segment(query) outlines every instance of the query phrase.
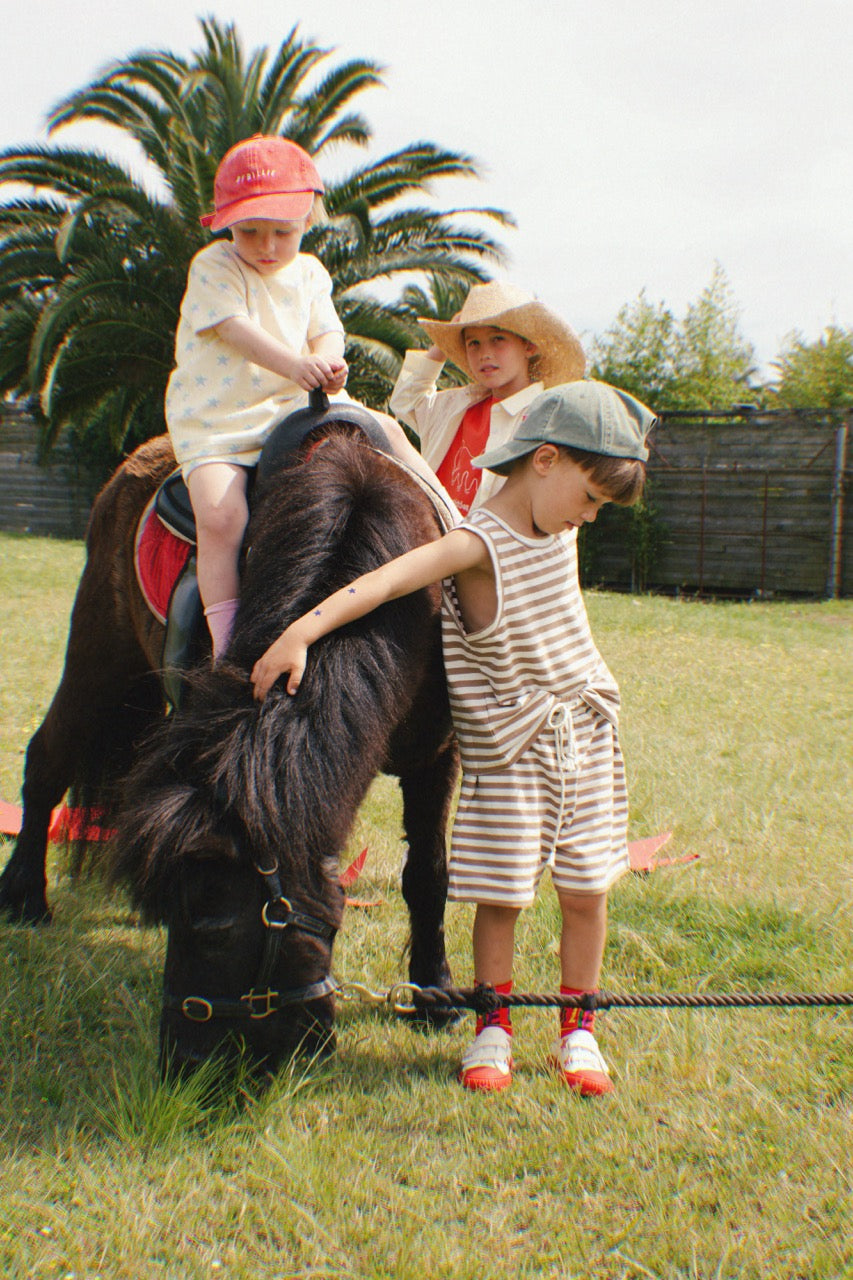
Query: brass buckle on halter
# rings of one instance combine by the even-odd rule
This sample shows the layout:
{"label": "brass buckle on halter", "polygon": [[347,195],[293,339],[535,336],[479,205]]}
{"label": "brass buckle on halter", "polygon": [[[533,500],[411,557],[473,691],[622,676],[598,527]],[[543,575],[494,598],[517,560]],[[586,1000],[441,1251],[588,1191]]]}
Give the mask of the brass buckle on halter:
{"label": "brass buckle on halter", "polygon": [[[253,989],[240,997],[241,1002],[245,1002],[249,1008],[249,1015],[251,1019],[263,1019],[275,1012],[273,1001],[278,999],[279,993],[268,988],[265,992],[257,992]],[[261,1008],[256,1012],[256,1002],[261,1002]]]}
{"label": "brass buckle on halter", "polygon": [[[187,1019],[197,1022],[205,1022],[213,1018],[213,1007],[210,1001],[201,997],[189,996],[182,1001],[181,1012]],[[198,1006],[199,1012],[193,1011]]]}
{"label": "brass buckle on halter", "polygon": [[282,920],[269,919],[269,908],[272,906],[283,906],[285,912],[288,917],[292,916],[293,912],[292,903],[287,898],[279,897],[265,902],[262,907],[261,916],[264,926],[270,929],[284,930],[288,927],[290,922],[289,918]]}

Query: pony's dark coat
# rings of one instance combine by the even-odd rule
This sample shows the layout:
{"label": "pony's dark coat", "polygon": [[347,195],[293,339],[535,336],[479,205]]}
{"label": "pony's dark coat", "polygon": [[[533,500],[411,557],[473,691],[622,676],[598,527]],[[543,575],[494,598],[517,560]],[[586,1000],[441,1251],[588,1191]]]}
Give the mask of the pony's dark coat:
{"label": "pony's dark coat", "polygon": [[[246,676],[256,658],[286,625],[344,582],[439,533],[435,512],[417,484],[357,438],[334,434],[296,459],[267,487],[251,523],[240,607],[226,661],[217,670],[205,665],[194,674],[185,708],[165,722],[153,675],[161,634],[141,606],[128,552],[138,515],[163,473],[162,447],[146,446],[128,462],[97,502],[88,538],[89,557],[75,607],[65,674],[47,718],[30,745],[24,794],[30,818],[0,883],[0,907],[35,920],[45,908],[41,816],[72,783],[92,785],[105,763],[98,744],[123,737],[124,754],[142,722],[157,722],[129,773],[122,757],[123,786],[114,867],[148,917],[186,934],[167,959],[167,984],[183,990],[196,970],[227,987],[231,970],[252,969],[263,929],[228,943],[236,953],[227,973],[211,978],[215,964],[196,965],[187,908],[187,884],[206,919],[248,920],[260,893],[256,867],[279,866],[284,892],[336,927],[343,907],[336,864],[358,807],[375,773],[384,769],[401,775],[409,850],[402,884],[412,923],[410,977],[425,984],[448,982],[442,924],[446,884],[444,834],[456,766],[440,652],[437,587],[393,602],[313,646],[303,683],[295,699],[276,686],[262,705],[254,703]],[[287,980],[313,980],[331,959],[306,942],[289,948]],[[187,1040],[187,1056],[205,1056],[222,1037],[222,1028],[199,1033],[171,1019],[171,1040]],[[265,1026],[257,1048],[267,1058],[277,1058],[274,1028]],[[199,903],[221,881],[236,904]],[[80,689],[95,702],[80,725]],[[92,664],[107,674],[107,689],[100,688]],[[82,769],[76,769],[74,747],[83,741]]]}
{"label": "pony's dark coat", "polygon": [[354,813],[373,777],[388,763],[394,731],[402,737],[415,698],[427,675],[438,713],[432,726],[417,722],[418,754],[432,754],[449,739],[440,690],[443,678],[435,642],[437,588],[398,600],[313,646],[300,692],[294,699],[277,683],[263,704],[253,703],[246,675],[258,655],[292,621],[350,579],[435,535],[438,526],[416,486],[400,481],[395,464],[342,437],[325,442],[308,463],[287,469],[269,491],[251,526],[241,602],[226,665],[196,674],[186,708],[152,737],[128,778],[117,840],[118,871],[153,918],[163,919],[162,899],[172,866],[198,845],[203,827],[218,823],[235,832],[234,857],[243,845],[263,866],[277,862],[280,849],[288,849],[290,870],[299,882],[311,883],[326,859],[335,859],[346,840]]}

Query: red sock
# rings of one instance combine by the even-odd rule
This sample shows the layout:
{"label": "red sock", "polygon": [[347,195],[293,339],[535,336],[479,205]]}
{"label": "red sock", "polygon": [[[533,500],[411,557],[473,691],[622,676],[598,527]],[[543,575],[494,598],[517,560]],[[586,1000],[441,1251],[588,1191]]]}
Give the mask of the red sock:
{"label": "red sock", "polygon": [[[478,1015],[475,1028],[475,1036],[486,1027],[499,1026],[512,1036],[511,1013],[509,1006],[503,1006],[485,1015]],[[500,984],[495,984],[494,989],[499,995],[507,995],[511,993],[513,984],[511,980]],[[475,982],[475,986],[481,986],[485,984]]]}
{"label": "red sock", "polygon": [[[593,1010],[586,1010],[579,1005],[560,1008],[560,1033],[561,1037],[579,1029],[587,1030],[592,1033],[594,1029],[595,1014]],[[559,994],[567,996],[580,996],[591,993],[561,984]]]}

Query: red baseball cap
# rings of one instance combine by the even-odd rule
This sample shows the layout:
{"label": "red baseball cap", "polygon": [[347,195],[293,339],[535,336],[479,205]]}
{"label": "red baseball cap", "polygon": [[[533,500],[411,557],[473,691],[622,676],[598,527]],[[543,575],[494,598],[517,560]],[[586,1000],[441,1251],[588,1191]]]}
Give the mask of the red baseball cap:
{"label": "red baseball cap", "polygon": [[241,221],[256,218],[287,221],[305,217],[311,209],[316,194],[323,194],[324,188],[310,155],[298,145],[278,136],[267,136],[259,134],[238,143],[227,151],[217,169],[214,185],[214,212],[200,217],[201,224],[216,232]]}

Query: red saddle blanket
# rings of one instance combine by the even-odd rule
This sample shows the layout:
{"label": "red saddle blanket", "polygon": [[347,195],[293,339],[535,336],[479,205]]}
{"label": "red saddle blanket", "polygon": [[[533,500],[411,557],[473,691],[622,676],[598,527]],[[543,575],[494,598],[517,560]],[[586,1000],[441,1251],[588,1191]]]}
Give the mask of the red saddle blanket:
{"label": "red saddle blanket", "polygon": [[165,624],[172,591],[189,558],[193,544],[180,537],[164,524],[154,510],[153,497],[142,514],[137,529],[134,551],[134,563],[138,584],[148,607],[161,624]]}

